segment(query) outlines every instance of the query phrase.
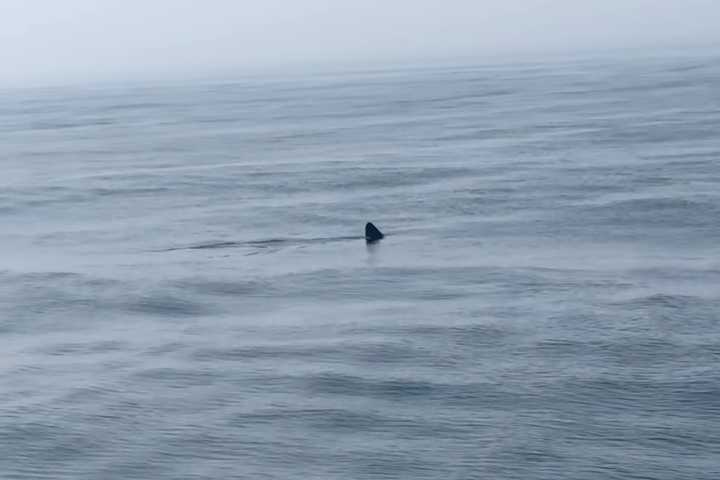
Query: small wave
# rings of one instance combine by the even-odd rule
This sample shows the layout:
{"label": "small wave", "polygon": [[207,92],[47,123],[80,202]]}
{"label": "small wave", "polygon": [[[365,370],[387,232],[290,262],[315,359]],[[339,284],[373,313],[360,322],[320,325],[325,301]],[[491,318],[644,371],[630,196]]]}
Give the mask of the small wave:
{"label": "small wave", "polygon": [[128,349],[128,343],[115,340],[101,340],[92,342],[77,342],[53,344],[42,348],[39,352],[51,356],[76,356],[102,354],[113,352],[120,352]]}
{"label": "small wave", "polygon": [[170,188],[164,187],[135,187],[133,188],[97,188],[89,190],[88,193],[94,196],[99,196],[103,197],[108,196],[117,196],[128,197],[136,195],[139,196],[155,195],[165,193],[171,190]]}
{"label": "small wave", "polygon": [[685,295],[678,295],[657,293],[651,295],[633,298],[624,302],[623,305],[637,307],[659,307],[675,309],[684,308],[695,303],[704,301],[698,297],[696,297]]}
{"label": "small wave", "polygon": [[37,122],[30,125],[30,130],[37,130],[48,131],[61,130],[85,128],[99,126],[105,126],[115,124],[114,120],[107,118],[99,118],[95,119],[87,119],[84,121],[71,122],[63,121],[55,121]]}
{"label": "small wave", "polygon": [[211,314],[216,312],[209,305],[166,294],[147,294],[134,298],[124,301],[121,306],[126,310],[135,313],[167,317],[193,317]]}
{"label": "small wave", "polygon": [[436,386],[429,382],[407,379],[392,379],[374,380],[362,377],[336,373],[325,373],[302,378],[306,388],[314,394],[325,395],[329,394],[354,396],[359,394],[374,397],[397,400],[428,396],[432,394]]}
{"label": "small wave", "polygon": [[163,384],[173,388],[184,388],[196,386],[205,386],[218,381],[219,375],[210,370],[189,368],[185,367],[153,367],[149,368],[144,368],[132,374],[133,380],[138,380],[155,384]]}
{"label": "small wave", "polygon": [[618,200],[591,206],[581,209],[582,218],[584,222],[607,224],[637,228],[644,225],[652,226],[695,227],[711,227],[715,225],[715,220],[720,212],[720,207],[714,203],[683,198],[664,197]]}
{"label": "small wave", "polygon": [[262,294],[267,295],[271,294],[273,288],[272,284],[266,281],[256,280],[231,281],[208,279],[193,279],[179,280],[172,285],[186,292],[191,292],[194,294],[220,296],[232,296],[232,297]]}

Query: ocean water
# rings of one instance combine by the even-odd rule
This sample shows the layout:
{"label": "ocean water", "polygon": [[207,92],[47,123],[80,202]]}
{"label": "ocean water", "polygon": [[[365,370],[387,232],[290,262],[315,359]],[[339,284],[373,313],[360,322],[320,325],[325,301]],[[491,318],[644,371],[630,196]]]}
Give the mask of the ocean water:
{"label": "ocean water", "polygon": [[[546,62],[434,66],[234,80],[7,90],[0,94],[0,475],[4,479],[647,479],[720,479],[720,56],[684,53],[662,56],[571,58]],[[374,221],[388,238],[369,246],[362,239],[365,221]]]}

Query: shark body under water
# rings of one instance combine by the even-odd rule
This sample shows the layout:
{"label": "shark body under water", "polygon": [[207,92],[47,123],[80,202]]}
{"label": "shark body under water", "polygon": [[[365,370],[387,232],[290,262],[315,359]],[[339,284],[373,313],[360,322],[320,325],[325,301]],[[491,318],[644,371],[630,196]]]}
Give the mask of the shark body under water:
{"label": "shark body under water", "polygon": [[244,241],[232,241],[210,242],[186,246],[174,247],[162,250],[163,251],[194,250],[206,250],[247,247],[258,249],[272,249],[296,245],[310,245],[344,241],[365,239],[368,244],[376,243],[386,236],[372,223],[368,222],[365,227],[365,233],[364,237],[358,236],[345,236],[329,237],[307,238],[274,238],[258,240]]}

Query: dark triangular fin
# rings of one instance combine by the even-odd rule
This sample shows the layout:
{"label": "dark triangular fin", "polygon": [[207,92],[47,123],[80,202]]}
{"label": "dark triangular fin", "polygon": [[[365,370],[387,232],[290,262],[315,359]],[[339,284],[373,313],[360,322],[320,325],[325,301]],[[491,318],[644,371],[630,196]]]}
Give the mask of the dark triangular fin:
{"label": "dark triangular fin", "polygon": [[374,242],[384,238],[383,233],[370,222],[365,225],[365,235],[366,241],[370,242]]}

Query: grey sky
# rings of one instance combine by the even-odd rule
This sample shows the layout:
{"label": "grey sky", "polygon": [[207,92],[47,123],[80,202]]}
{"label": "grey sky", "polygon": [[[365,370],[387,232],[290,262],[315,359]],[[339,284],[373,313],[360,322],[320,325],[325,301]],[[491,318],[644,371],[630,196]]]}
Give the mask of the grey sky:
{"label": "grey sky", "polygon": [[0,84],[76,81],[86,79],[168,75],[187,72],[238,71],[308,64],[324,64],[467,56],[506,55],[619,47],[666,46],[720,42],[720,1],[711,0],[274,0],[0,0]]}

